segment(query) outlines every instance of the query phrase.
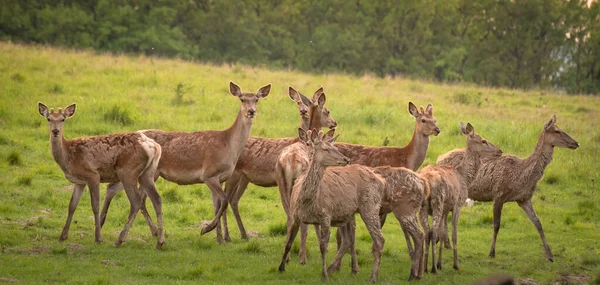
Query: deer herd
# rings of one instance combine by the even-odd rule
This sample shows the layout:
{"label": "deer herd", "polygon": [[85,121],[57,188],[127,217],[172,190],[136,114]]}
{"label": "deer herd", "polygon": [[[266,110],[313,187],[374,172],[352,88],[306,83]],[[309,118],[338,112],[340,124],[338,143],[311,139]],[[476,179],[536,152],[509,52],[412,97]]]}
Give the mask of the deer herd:
{"label": "deer herd", "polygon": [[[75,114],[76,104],[54,110],[38,102],[39,113],[50,123],[50,152],[68,180],[74,185],[66,222],[59,240],[66,241],[73,215],[86,186],[90,191],[95,227],[95,242],[102,242],[101,232],[112,198],[123,188],[130,203],[130,213],[115,245],[123,243],[137,213],[141,211],[153,235],[157,237],[157,249],[165,244],[163,222],[162,199],[155,185],[157,177],[182,185],[204,183],[210,188],[215,218],[201,230],[201,235],[216,228],[217,242],[230,241],[225,209],[230,205],[243,239],[249,239],[237,206],[249,183],[264,187],[278,187],[283,208],[287,217],[287,234],[279,271],[284,271],[293,242],[300,230],[300,263],[306,263],[307,224],[315,225],[322,259],[322,279],[327,279],[332,272],[340,270],[342,257],[349,251],[351,256],[351,271],[356,274],[358,267],[355,246],[355,214],[359,213],[372,239],[373,264],[370,281],[377,281],[384,243],[381,229],[388,213],[392,213],[399,223],[406,239],[408,254],[412,263],[408,280],[422,278],[427,269],[430,246],[432,259],[431,272],[442,269],[442,243],[453,250],[453,268],[458,270],[457,228],[461,207],[467,198],[481,202],[493,201],[493,235],[489,256],[493,258],[504,203],[516,201],[539,231],[548,261],[555,260],[531,201],[537,184],[552,159],[554,147],[577,149],[579,144],[556,125],[556,115],[543,126],[533,153],[525,159],[503,154],[499,148],[475,132],[473,125],[460,123],[460,131],[466,138],[466,148],[453,150],[438,157],[436,164],[419,169],[426,157],[430,136],[440,134],[431,104],[418,108],[410,101],[407,109],[416,122],[411,141],[405,147],[378,147],[336,142],[335,130],[338,125],[325,105],[327,97],[321,87],[310,99],[289,86],[289,96],[298,106],[300,121],[297,138],[263,138],[250,136],[258,100],[269,96],[271,84],[260,88],[256,93],[243,93],[235,83],[230,82],[230,93],[241,101],[241,107],[233,124],[229,129],[186,132],[153,130],[71,139],[64,139],[63,122]],[[331,227],[337,227],[337,253],[331,265],[327,268],[326,257]],[[150,197],[157,219],[156,226],[145,207],[145,198]],[[99,211],[100,183],[109,183],[101,212]],[[452,211],[452,246],[448,237],[448,215]],[[324,134],[322,128],[330,129]]]}

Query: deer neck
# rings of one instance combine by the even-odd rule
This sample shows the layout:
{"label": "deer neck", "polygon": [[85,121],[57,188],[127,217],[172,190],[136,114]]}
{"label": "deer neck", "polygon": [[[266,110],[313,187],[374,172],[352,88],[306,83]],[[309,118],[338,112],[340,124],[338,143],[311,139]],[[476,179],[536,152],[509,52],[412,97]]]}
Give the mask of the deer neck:
{"label": "deer neck", "polygon": [[326,167],[320,165],[316,163],[314,159],[314,155],[311,156],[309,165],[306,171],[305,179],[302,183],[302,190],[299,199],[302,203],[306,203],[310,205],[316,205],[318,200],[319,190],[320,186]]}
{"label": "deer neck", "polygon": [[416,127],[410,142],[404,147],[407,151],[408,158],[407,159],[407,165],[406,167],[414,171],[419,168],[425,159],[428,148],[429,142],[429,136],[419,133]]}
{"label": "deer neck", "polygon": [[481,163],[480,156],[476,154],[472,151],[467,148],[465,152],[465,156],[461,162],[456,168],[462,179],[466,185],[470,185],[475,178],[477,174],[479,167]]}
{"label": "deer neck", "polygon": [[231,149],[231,153],[237,157],[241,154],[248,139],[249,138],[253,121],[253,118],[249,118],[245,116],[241,110],[240,110],[233,125],[228,129],[226,131],[227,134],[226,139],[228,143],[229,148]]}
{"label": "deer neck", "polygon": [[305,130],[310,130],[315,129],[320,130],[321,128],[320,122],[321,120],[321,115],[318,109],[318,106],[315,106],[311,107],[311,113],[310,118],[308,122],[302,121],[303,126],[300,126]]}
{"label": "deer neck", "polygon": [[534,150],[532,154],[524,160],[524,164],[526,168],[530,168],[528,170],[523,172],[531,173],[532,177],[528,179],[535,179],[536,182],[541,178],[546,167],[551,163],[553,157],[553,153],[554,147],[544,142],[544,133],[542,132],[539,137],[538,141]]}
{"label": "deer neck", "polygon": [[64,137],[62,130],[58,136],[54,136],[50,133],[50,146],[52,155],[54,159],[64,172],[67,168],[67,156],[66,149],[68,148],[68,144]]}

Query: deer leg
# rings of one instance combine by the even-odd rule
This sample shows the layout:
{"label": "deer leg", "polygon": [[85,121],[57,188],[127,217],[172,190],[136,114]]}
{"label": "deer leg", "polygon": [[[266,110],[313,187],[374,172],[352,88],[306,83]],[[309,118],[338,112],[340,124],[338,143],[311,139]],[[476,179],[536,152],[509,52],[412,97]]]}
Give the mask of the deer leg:
{"label": "deer leg", "polygon": [[492,243],[489,255],[491,258],[495,257],[495,248],[498,231],[499,231],[501,222],[501,216],[503,204],[504,203],[498,200],[494,200],[493,209],[493,213],[494,229]]}
{"label": "deer leg", "polygon": [[523,209],[531,221],[535,226],[542,240],[544,246],[546,258],[551,262],[554,262],[554,258],[545,236],[543,230],[541,223],[536,214],[532,205],[531,199],[524,201],[518,202],[519,206]]}
{"label": "deer leg", "polygon": [[428,212],[429,206],[427,202],[421,209],[419,213],[419,217],[420,223],[424,231],[424,242],[425,248],[423,251],[424,254],[423,259],[423,265],[424,263],[423,270],[424,272],[428,272],[428,268],[427,267],[428,265],[429,249],[431,238],[432,232],[430,228],[429,229]]}
{"label": "deer leg", "polygon": [[127,182],[122,179],[121,180],[123,183],[125,190],[127,196],[130,204],[130,211],[126,222],[124,227],[115,243],[115,246],[119,246],[123,243],[134,220],[141,206],[141,198],[138,193],[137,185],[137,181]]}
{"label": "deer leg", "polygon": [[[454,263],[453,267],[455,270],[459,270],[458,254],[457,247],[457,232],[458,222],[460,214],[460,205],[456,205],[453,210],[452,217],[452,231],[453,253]],[[447,226],[447,223],[444,225]]]}
{"label": "deer leg", "polygon": [[300,222],[298,220],[294,220],[290,222],[292,223],[288,223],[286,241],[282,258],[279,268],[278,267],[279,272],[281,272],[285,271],[285,265],[287,261],[293,242],[298,232]]}
{"label": "deer leg", "polygon": [[80,200],[86,185],[84,184],[75,184],[69,204],[68,213],[67,219],[62,232],[59,238],[59,241],[63,241],[67,239],[68,238],[68,234],[71,222],[72,222],[72,218]]}
{"label": "deer leg", "polygon": [[342,260],[344,255],[350,247],[352,242],[351,237],[350,231],[352,230],[350,227],[350,221],[347,224],[338,228],[336,235],[336,240],[339,236],[340,241],[340,245],[337,250],[336,255],[333,261],[330,265],[327,270],[329,275],[335,271],[339,271],[341,267]]}
{"label": "deer leg", "polygon": [[358,266],[356,250],[356,225],[355,218],[353,218],[351,222],[349,233],[349,237],[351,241],[350,249],[351,255],[351,273],[356,274],[357,274],[359,269]]}
{"label": "deer leg", "polygon": [[320,225],[320,233],[319,242],[322,261],[322,280],[326,280],[328,279],[328,275],[326,261],[326,257],[328,246],[330,234],[330,225],[328,220],[323,222]]}
{"label": "deer leg", "polygon": [[101,225],[100,217],[99,213],[100,193],[100,183],[98,182],[96,183],[89,183],[88,187],[90,191],[91,200],[91,204],[94,217],[95,225],[95,241],[98,243],[102,242]]}
{"label": "deer leg", "polygon": [[[298,255],[300,260],[300,264],[306,264],[307,256],[307,244],[306,246],[308,231],[308,225],[301,222],[300,227],[300,246]],[[315,225],[315,230],[317,233],[317,237],[319,236],[318,233],[319,230],[317,225]]]}
{"label": "deer leg", "polygon": [[159,233],[157,227],[155,226],[149,213],[146,206],[146,199],[147,195],[146,192],[142,191],[140,193],[141,204],[140,207],[140,211],[144,217],[146,222],[150,229],[153,236],[158,237]]}
{"label": "deer leg", "polygon": [[[450,241],[449,237],[446,234],[446,237],[444,239],[444,246],[446,249],[450,249],[451,248]],[[444,232],[449,232],[448,229],[448,223],[446,219],[444,222]]]}
{"label": "deer leg", "polygon": [[[227,198],[217,177],[212,177],[205,180],[205,184],[210,188],[213,200],[213,205],[216,206],[215,213],[215,217],[211,223],[207,225],[202,229],[201,234],[202,235],[213,230],[219,223],[220,218],[227,207],[228,203]],[[217,232],[217,242],[222,243],[222,236],[220,240]]]}
{"label": "deer leg", "polygon": [[103,207],[100,215],[101,227],[104,225],[107,214],[108,209],[112,200],[117,193],[121,190],[122,185],[119,180],[119,182],[109,183],[107,187],[106,193],[103,204]]}
{"label": "deer leg", "polygon": [[419,223],[416,215],[412,216],[402,216],[400,211],[395,211],[395,215],[402,227],[412,238],[414,242],[414,253],[411,258],[412,262],[409,278],[408,280],[419,279],[423,277],[424,266],[423,261],[423,250],[424,234],[419,227]]}
{"label": "deer leg", "polygon": [[444,240],[449,239],[448,234],[446,226],[449,212],[447,212],[442,215],[442,219],[439,223],[437,229],[437,238],[433,242],[437,244],[438,242],[439,244],[438,250],[439,254],[437,260],[437,269],[442,270],[442,260],[443,244]]}
{"label": "deer leg", "polygon": [[[243,174],[242,174],[238,183],[237,184],[236,190],[232,198],[228,196],[231,207],[233,213],[236,219],[237,224],[239,229],[241,238],[245,240],[249,239],[241,218],[238,208],[239,202],[242,196],[245,192],[249,183],[248,178]],[[227,233],[226,239],[230,239]],[[224,229],[227,229],[226,225]]]}
{"label": "deer leg", "polygon": [[370,211],[361,212],[361,217],[365,223],[366,227],[370,234],[373,241],[372,249],[374,257],[374,260],[370,282],[376,282],[378,278],[378,273],[382,254],[383,248],[385,241],[381,232],[381,228],[379,214],[379,209],[373,209]]}
{"label": "deer leg", "polygon": [[[139,180],[141,188],[145,191],[144,197],[147,195],[150,199],[153,205],[157,218],[157,223],[158,227],[156,237],[157,235],[157,243],[156,248],[159,249],[164,245],[165,241],[163,222],[162,203],[162,199],[156,188],[153,177],[152,173],[144,172]],[[141,201],[141,208],[145,210],[145,198],[142,198]],[[146,210],[145,218],[147,214],[147,222],[150,218]]]}
{"label": "deer leg", "polygon": [[411,259],[414,257],[414,251],[412,243],[410,237],[409,233],[408,233],[403,224],[400,224],[406,241],[407,247],[408,252]]}

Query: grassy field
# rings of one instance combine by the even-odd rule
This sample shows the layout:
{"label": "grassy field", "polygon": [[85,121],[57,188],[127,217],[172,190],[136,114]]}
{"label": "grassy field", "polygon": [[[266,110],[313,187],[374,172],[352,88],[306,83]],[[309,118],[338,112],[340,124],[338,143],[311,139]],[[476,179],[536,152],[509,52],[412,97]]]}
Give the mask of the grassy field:
{"label": "grassy field", "polygon": [[[36,110],[38,100],[55,109],[77,102],[77,114],[65,123],[64,132],[67,138],[133,131],[152,128],[183,131],[226,128],[231,125],[239,108],[239,101],[228,93],[228,83],[233,80],[245,91],[253,91],[270,82],[273,86],[270,96],[259,103],[252,135],[264,137],[295,137],[299,120],[295,104],[288,99],[287,90],[289,85],[309,96],[322,85],[327,95],[327,104],[338,124],[339,141],[372,145],[406,145],[411,138],[415,121],[406,111],[409,100],[420,106],[431,102],[442,134],[432,138],[425,165],[435,162],[438,155],[465,145],[465,138],[460,135],[459,121],[471,122],[478,132],[510,154],[525,157],[532,152],[543,125],[556,113],[557,124],[581,144],[578,150],[557,149],[533,200],[555,258],[554,264],[546,261],[538,232],[516,203],[505,204],[495,259],[487,257],[492,235],[492,203],[478,203],[462,211],[459,229],[459,249],[460,271],[452,270],[451,251],[444,251],[444,268],[438,276],[428,275],[414,284],[467,284],[491,274],[504,273],[520,278],[533,278],[543,285],[570,279],[600,284],[600,184],[598,172],[600,157],[600,97],[568,96],[542,91],[527,92],[462,85],[442,85],[398,78],[356,77],[336,74],[314,75],[244,66],[217,66],[183,61],[119,55],[108,55],[43,47],[24,46],[3,42],[0,46],[0,246],[0,282],[19,283],[144,284],[227,283],[295,284],[320,282],[320,256],[314,233],[309,233],[309,262],[301,267],[295,257],[283,273],[276,272],[285,240],[285,217],[276,188],[249,187],[240,204],[240,211],[248,229],[259,234],[249,241],[241,241],[233,216],[229,215],[233,242],[217,245],[214,232],[200,237],[200,222],[213,218],[210,192],[205,185],[181,186],[159,179],[157,185],[163,199],[167,240],[163,250],[154,250],[155,240],[139,214],[124,245],[116,249],[113,244],[126,219],[129,205],[124,194],[119,194],[114,201],[103,231],[104,243],[95,244],[89,194],[84,195],[75,214],[68,241],[57,242],[66,217],[72,187],[50,155],[48,125]],[[383,230],[386,240],[378,283],[405,283],[410,265],[403,236],[396,220],[389,218]],[[357,276],[350,275],[349,258],[345,258],[343,270],[330,276],[329,284],[367,283],[372,262],[369,235],[359,218],[357,237],[360,271]],[[333,238],[328,259],[333,259]]]}

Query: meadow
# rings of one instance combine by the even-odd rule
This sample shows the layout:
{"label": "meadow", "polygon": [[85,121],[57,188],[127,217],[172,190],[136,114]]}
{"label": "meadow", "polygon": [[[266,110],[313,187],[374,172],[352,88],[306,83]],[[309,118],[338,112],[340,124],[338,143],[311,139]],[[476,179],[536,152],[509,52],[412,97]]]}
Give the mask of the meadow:
{"label": "meadow", "polygon": [[[139,56],[115,55],[0,42],[0,242],[0,281],[18,284],[172,284],[219,283],[301,284],[320,282],[320,255],[313,229],[309,233],[309,257],[306,265],[300,265],[296,257],[297,243],[286,272],[277,271],[285,240],[285,217],[276,187],[262,188],[251,184],[240,202],[240,211],[246,227],[254,235],[249,241],[241,240],[232,213],[228,214],[232,243],[217,244],[214,232],[200,237],[201,222],[213,219],[210,191],[204,184],[180,186],[159,178],[156,183],[164,204],[166,243],[162,250],[154,249],[155,240],[139,214],[125,242],[120,248],[112,246],[125,221],[129,206],[126,196],[121,192],[113,202],[103,229],[104,243],[94,244],[93,218],[87,189],[78,207],[67,242],[57,242],[66,218],[72,188],[49,152],[49,127],[37,110],[38,100],[55,109],[77,103],[76,115],[64,124],[65,138],[71,138],[150,129],[189,131],[227,128],[232,124],[239,109],[239,100],[228,94],[229,81],[234,81],[245,91],[254,91],[268,83],[272,84],[271,94],[259,103],[251,135],[271,138],[296,136],[299,119],[296,106],[288,97],[288,85],[308,96],[323,85],[327,98],[327,105],[338,124],[339,141],[372,145],[405,146],[414,131],[414,119],[407,110],[409,100],[420,107],[432,102],[441,135],[432,138],[424,165],[434,163],[439,154],[464,146],[466,139],[460,134],[459,122],[470,122],[477,132],[510,154],[526,158],[533,150],[543,125],[556,113],[558,125],[580,143],[581,147],[575,150],[557,148],[533,199],[533,203],[555,257],[554,264],[545,259],[542,244],[536,229],[516,203],[505,204],[494,260],[488,256],[493,231],[491,203],[479,203],[463,209],[460,218],[458,244],[461,271],[452,270],[450,249],[444,251],[444,268],[437,276],[429,274],[413,284],[466,284],[493,274],[503,273],[519,278],[531,278],[542,284],[574,282],[600,284],[600,184],[598,172],[600,160],[600,96],[572,96],[537,90],[530,91],[484,88],[466,84],[446,85],[400,78],[380,78],[368,75],[358,77],[339,74],[312,74],[237,65],[219,65]],[[378,283],[406,283],[410,265],[405,243],[398,222],[390,217],[382,230],[386,240]],[[372,263],[371,238],[358,218],[357,243],[360,271],[356,276],[350,274],[349,257],[345,257],[342,271],[331,275],[326,284],[363,284],[368,282]],[[332,237],[328,258],[333,259],[335,245]]]}

